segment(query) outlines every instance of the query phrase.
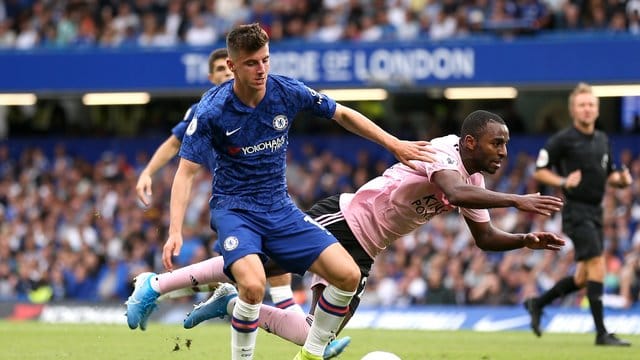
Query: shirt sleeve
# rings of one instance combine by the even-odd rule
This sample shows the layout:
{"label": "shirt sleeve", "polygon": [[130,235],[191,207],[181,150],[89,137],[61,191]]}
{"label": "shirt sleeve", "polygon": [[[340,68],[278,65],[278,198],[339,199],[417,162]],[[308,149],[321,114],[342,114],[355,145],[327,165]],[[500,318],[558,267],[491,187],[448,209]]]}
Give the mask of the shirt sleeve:
{"label": "shirt sleeve", "polygon": [[178,155],[183,158],[202,165],[207,165],[208,159],[206,155],[212,153],[212,132],[209,117],[214,115],[210,112],[206,112],[200,113],[196,112],[185,131],[181,147]]}
{"label": "shirt sleeve", "polygon": [[560,157],[562,153],[561,140],[558,136],[552,136],[547,142],[543,148],[539,151],[538,156],[536,160],[536,168],[540,169],[544,168],[551,169],[557,165],[560,160]]}
{"label": "shirt sleeve", "polygon": [[438,148],[438,146],[434,144],[434,147],[438,150],[434,156],[434,161],[430,163],[426,162],[420,162],[412,161],[417,164],[421,167],[423,167],[429,181],[432,182],[432,175],[439,171],[446,170],[452,170],[460,172],[459,168],[461,164],[458,163],[457,157],[452,154],[448,153],[445,148]]}
{"label": "shirt sleeve", "polygon": [[180,141],[182,141],[188,126],[195,114],[197,104],[194,104],[187,110],[182,120],[172,128],[171,133]]}
{"label": "shirt sleeve", "polygon": [[308,87],[304,84],[296,80],[291,80],[291,88],[299,102],[302,110],[311,112],[313,115],[324,118],[332,119],[336,110],[336,102],[331,98]]}

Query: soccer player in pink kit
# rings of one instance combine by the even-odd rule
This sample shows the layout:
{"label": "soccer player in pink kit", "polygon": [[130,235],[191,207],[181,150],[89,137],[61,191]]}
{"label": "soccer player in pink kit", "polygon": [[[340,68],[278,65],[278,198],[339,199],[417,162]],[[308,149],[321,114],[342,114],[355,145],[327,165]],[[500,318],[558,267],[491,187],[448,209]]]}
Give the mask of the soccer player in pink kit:
{"label": "soccer player in pink kit", "polygon": [[[502,231],[492,226],[487,208],[515,207],[520,210],[549,216],[563,206],[560,198],[537,194],[519,195],[496,192],[485,189],[482,171],[493,175],[501,166],[502,161],[507,155],[506,146],[509,140],[508,128],[500,116],[486,111],[475,111],[464,120],[460,137],[451,135],[431,140],[431,145],[436,154],[434,163],[416,162],[418,171],[402,164],[395,164],[378,177],[365,184],[354,194],[335,195],[318,202],[306,213],[332,233],[352,256],[361,270],[361,283],[349,306],[349,313],[343,322],[342,328],[356,310],[371,267],[376,256],[395,240],[424,224],[437,215],[458,209],[465,219],[478,247],[484,250],[503,251],[522,248],[557,250],[565,243],[556,234],[545,232],[535,232],[524,234],[513,234]],[[304,341],[312,316],[305,317],[294,313],[263,305],[260,311],[259,327],[298,344]],[[222,285],[210,299],[196,307],[185,319],[185,327],[192,327],[205,320],[230,314],[233,308],[235,293],[233,285]],[[313,287],[313,309],[327,283],[316,276]],[[211,272],[210,276],[219,277]]]}

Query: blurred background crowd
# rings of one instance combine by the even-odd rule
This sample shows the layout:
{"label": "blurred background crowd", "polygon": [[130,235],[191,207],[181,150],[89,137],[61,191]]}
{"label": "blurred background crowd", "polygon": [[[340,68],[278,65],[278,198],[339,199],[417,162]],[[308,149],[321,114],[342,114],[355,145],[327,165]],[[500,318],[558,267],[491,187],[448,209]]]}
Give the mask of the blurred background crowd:
{"label": "blurred background crowd", "polygon": [[[123,301],[130,294],[132,277],[143,271],[163,271],[160,255],[167,234],[169,197],[177,162],[166,167],[154,177],[153,204],[146,210],[138,205],[134,187],[139,173],[151,154],[141,151],[131,161],[123,154],[106,151],[96,163],[87,161],[81,154],[70,154],[61,143],[47,156],[41,147],[29,147],[18,153],[10,153],[11,147],[0,144],[0,300],[41,302],[65,300],[92,301]],[[548,288],[574,270],[573,251],[570,243],[560,252],[517,250],[504,253],[480,251],[458,213],[438,217],[395,243],[376,260],[363,303],[371,305],[450,304],[519,304],[523,299]],[[608,188],[604,202],[607,270],[605,285],[607,296],[606,306],[630,307],[637,303],[640,277],[640,183],[636,180],[632,187],[625,189]],[[353,160],[346,160],[339,149],[319,150],[309,144],[304,144],[298,157],[290,159],[287,175],[290,193],[303,210],[325,196],[354,190],[390,165],[362,149]],[[202,170],[194,185],[184,230],[184,247],[176,262],[179,267],[211,257],[212,245],[216,238],[209,225],[208,201],[211,177]],[[495,175],[486,177],[488,188],[515,193],[531,193],[542,190],[530,176],[535,167],[533,156],[523,153],[510,153],[510,163]],[[512,209],[491,210],[494,224],[507,231],[522,232],[544,230],[562,233],[559,214],[550,218],[535,216]],[[631,169],[634,179],[640,179],[640,152],[628,148],[619,155],[620,161]],[[565,300],[574,306],[580,303],[584,294],[580,293]],[[294,281],[295,289],[305,289],[307,277]]]}
{"label": "blurred background crowd", "polygon": [[353,41],[385,41],[422,39],[439,40],[472,36],[509,36],[548,33],[554,30],[586,32],[590,31],[640,34],[640,0],[407,0],[200,0],[0,0],[0,48],[31,49],[40,47],[61,48],[72,46],[124,47],[131,46],[154,47],[167,47],[179,45],[208,46],[224,41],[227,30],[237,23],[259,22],[268,32],[273,43],[282,40],[298,40],[318,42]]}

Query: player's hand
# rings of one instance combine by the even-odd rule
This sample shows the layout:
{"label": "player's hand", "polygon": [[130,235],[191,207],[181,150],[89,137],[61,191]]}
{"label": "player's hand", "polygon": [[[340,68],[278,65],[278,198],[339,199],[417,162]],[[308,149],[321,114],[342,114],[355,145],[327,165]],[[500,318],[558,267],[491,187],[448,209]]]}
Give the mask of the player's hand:
{"label": "player's hand", "polygon": [[559,251],[565,244],[565,241],[559,237],[555,234],[547,232],[533,232],[531,233],[525,234],[525,246],[530,249],[549,250]]}
{"label": "player's hand", "polygon": [[632,183],[632,177],[628,167],[623,165],[622,168],[619,173],[620,173],[620,178],[619,176],[620,182],[620,186],[622,187],[626,187],[631,185]]}
{"label": "player's hand", "polygon": [[431,143],[427,141],[414,141],[398,140],[397,144],[391,149],[389,149],[400,162],[415,170],[418,170],[417,165],[411,162],[411,160],[416,160],[431,163],[435,162],[435,157],[433,156],[436,152],[431,147]]}
{"label": "player's hand", "polygon": [[181,234],[175,234],[169,236],[163,247],[162,260],[164,266],[168,271],[172,271],[173,269],[172,257],[179,255],[183,243],[183,239]]}
{"label": "player's hand", "polygon": [[136,187],[136,191],[138,199],[146,206],[150,206],[151,202],[152,189],[152,178],[144,172],[142,172],[137,182]]}
{"label": "player's hand", "polygon": [[572,189],[576,187],[580,184],[581,180],[581,170],[576,170],[572,172],[566,177],[566,180],[564,186],[567,189]]}
{"label": "player's hand", "polygon": [[541,195],[538,192],[533,194],[529,194],[518,197],[517,202],[515,207],[519,210],[549,216],[561,209],[563,205],[563,200],[555,196]]}

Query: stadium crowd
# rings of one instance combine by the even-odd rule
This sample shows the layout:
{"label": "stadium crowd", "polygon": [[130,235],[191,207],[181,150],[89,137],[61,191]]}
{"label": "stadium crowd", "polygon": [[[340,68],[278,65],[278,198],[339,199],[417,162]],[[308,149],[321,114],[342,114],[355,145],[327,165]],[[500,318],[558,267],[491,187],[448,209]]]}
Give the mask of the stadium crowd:
{"label": "stadium crowd", "polygon": [[[48,157],[41,148],[31,147],[19,153],[10,153],[10,146],[0,144],[0,301],[123,301],[130,294],[132,277],[143,271],[163,271],[160,256],[168,225],[168,204],[176,162],[155,176],[153,204],[145,210],[137,202],[134,188],[138,173],[149,157],[141,151],[135,160],[129,162],[124,154],[105,152],[95,164],[84,160],[82,155],[69,154],[60,143]],[[570,243],[559,253],[524,249],[502,253],[484,252],[475,247],[464,222],[458,214],[438,217],[396,243],[376,260],[363,303],[371,305],[448,304],[519,304],[524,299],[548,288],[559,279],[572,273],[573,255]],[[604,201],[607,269],[605,287],[610,300],[605,305],[628,307],[638,302],[640,279],[640,181],[624,190],[608,188]],[[351,163],[330,150],[320,151],[310,145],[304,145],[300,157],[290,159],[287,175],[290,193],[303,209],[325,196],[353,190],[387,166],[386,162],[373,159],[371,154],[362,150]],[[196,181],[187,213],[183,249],[175,263],[180,266],[208,258],[216,236],[209,227],[208,203],[211,176],[202,170]],[[489,188],[518,193],[531,193],[540,190],[531,176],[535,166],[533,157],[525,153],[511,155],[510,164],[494,176],[486,177]],[[513,209],[491,210],[494,223],[504,230],[518,232],[542,229],[560,232],[560,215],[546,218],[519,212]],[[636,179],[640,178],[640,155],[628,149],[621,153],[621,162],[627,165]],[[572,305],[579,304],[584,293],[565,300]],[[308,278],[297,284],[300,288]]]}
{"label": "stadium crowd", "polygon": [[209,47],[224,40],[227,29],[238,23],[259,22],[269,33],[272,42],[283,40],[300,40],[322,42],[349,41],[368,41],[430,39],[435,41],[473,35],[512,36],[557,30],[640,34],[640,0],[467,0],[463,1],[403,0],[282,0],[277,1],[255,0],[128,0],[113,1],[93,0],[2,0],[0,4],[0,48],[30,49],[38,47],[55,48],[92,46],[107,47],[161,47],[184,45]]}

